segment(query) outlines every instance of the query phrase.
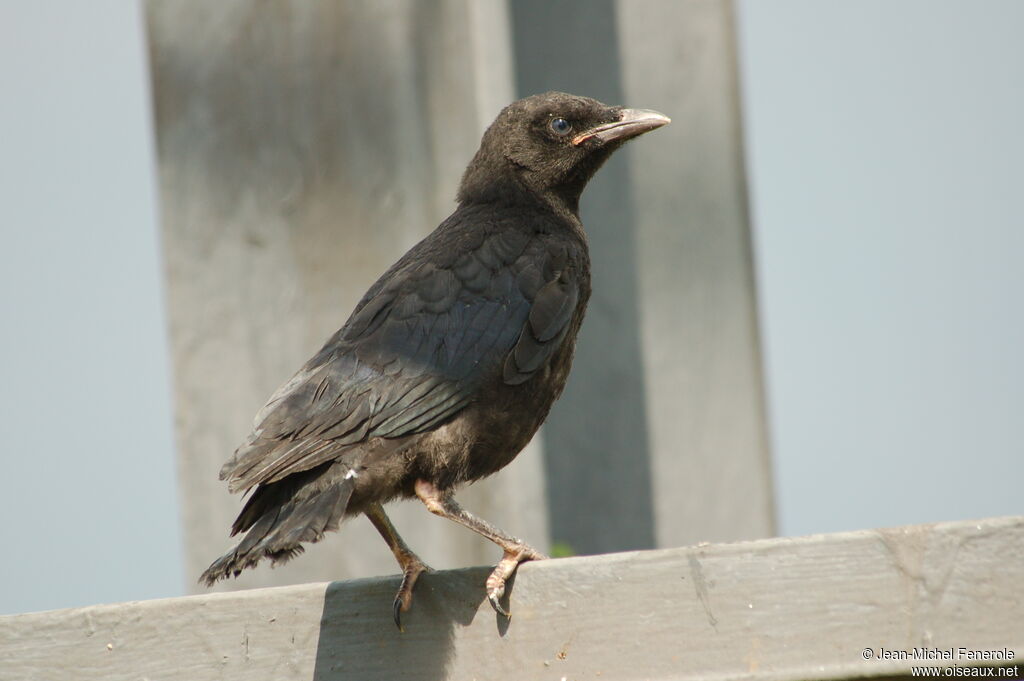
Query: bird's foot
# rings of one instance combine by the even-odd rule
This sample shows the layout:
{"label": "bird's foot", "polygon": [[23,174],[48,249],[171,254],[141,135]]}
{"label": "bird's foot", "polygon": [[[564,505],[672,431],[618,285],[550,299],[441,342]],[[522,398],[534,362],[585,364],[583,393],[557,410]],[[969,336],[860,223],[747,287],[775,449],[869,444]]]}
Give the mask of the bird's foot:
{"label": "bird's foot", "polygon": [[509,611],[501,605],[501,600],[505,593],[506,581],[515,571],[521,562],[546,559],[545,555],[525,544],[521,544],[506,548],[502,558],[487,579],[486,584],[487,597],[494,610],[507,618],[511,617]]}
{"label": "bird's foot", "polygon": [[414,554],[410,554],[403,562],[403,580],[393,602],[393,612],[394,620],[400,632],[404,632],[401,617],[402,613],[410,610],[412,602],[413,590],[420,575],[425,572],[432,572],[433,570]]}

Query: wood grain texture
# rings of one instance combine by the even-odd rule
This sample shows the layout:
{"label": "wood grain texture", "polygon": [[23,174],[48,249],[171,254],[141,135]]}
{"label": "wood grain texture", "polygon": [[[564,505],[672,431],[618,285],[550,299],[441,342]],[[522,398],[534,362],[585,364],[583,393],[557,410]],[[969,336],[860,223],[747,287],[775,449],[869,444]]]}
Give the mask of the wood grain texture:
{"label": "wood grain texture", "polygon": [[806,537],[626,553],[524,564],[511,590],[512,622],[500,622],[482,596],[486,567],[438,573],[423,577],[403,635],[396,631],[389,612],[397,578],[305,585],[0,617],[0,679],[141,679],[363,679],[716,679],[831,679],[907,674],[912,661],[863,660],[863,648],[905,650],[918,646],[934,648],[1011,649],[1024,655],[1024,516]]}

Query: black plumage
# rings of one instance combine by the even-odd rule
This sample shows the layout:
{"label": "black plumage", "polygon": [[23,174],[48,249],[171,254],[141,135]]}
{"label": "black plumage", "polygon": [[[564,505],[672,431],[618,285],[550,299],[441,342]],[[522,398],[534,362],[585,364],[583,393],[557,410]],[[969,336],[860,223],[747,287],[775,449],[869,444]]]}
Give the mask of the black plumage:
{"label": "black plumage", "polygon": [[543,557],[538,552],[463,510],[451,496],[458,486],[492,474],[509,463],[528,442],[563,389],[590,291],[590,269],[586,238],[578,214],[579,195],[598,168],[625,140],[669,122],[661,113],[605,105],[588,98],[553,92],[522,99],[506,107],[487,131],[461,182],[457,210],[389,269],[367,292],[343,327],[269,401],[256,417],[254,431],[220,471],[232,491],[253,490],[230,532],[246,534],[240,543],[206,570],[200,579],[209,585],[269,558],[276,562],[293,557],[351,515],[366,513],[394,552],[406,576],[395,602],[395,620],[410,606],[414,583],[426,566],[402,541],[380,506],[393,498],[418,496],[431,511],[468,526],[501,545],[506,554],[487,582],[488,597],[498,611],[505,580],[521,561]]}

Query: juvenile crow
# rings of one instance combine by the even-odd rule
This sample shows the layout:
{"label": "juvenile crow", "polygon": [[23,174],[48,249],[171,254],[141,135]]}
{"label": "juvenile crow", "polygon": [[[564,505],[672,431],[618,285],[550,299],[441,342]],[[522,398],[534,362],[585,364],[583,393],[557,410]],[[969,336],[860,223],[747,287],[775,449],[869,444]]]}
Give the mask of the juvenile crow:
{"label": "juvenile crow", "polygon": [[210,585],[268,558],[277,563],[301,554],[304,542],[316,542],[348,516],[364,513],[384,538],[405,575],[394,602],[394,619],[401,630],[401,613],[409,609],[417,577],[429,567],[404,543],[381,506],[392,499],[418,497],[431,512],[466,526],[500,546],[505,553],[485,583],[488,599],[497,612],[508,615],[500,603],[507,581],[520,562],[545,557],[536,550],[464,510],[452,496],[457,487],[492,474],[508,464],[529,441],[564,388],[591,287],[587,241],[578,213],[579,198],[588,180],[624,141],[670,122],[662,113],[606,105],[585,97],[553,92],[521,99],[506,107],[483,135],[481,146],[462,177],[456,211],[382,275],[363,297],[344,326],[269,401],[256,416],[254,430],[219,473],[232,492],[255,489],[232,526],[231,534],[247,533],[238,545],[207,568],[199,580]]}

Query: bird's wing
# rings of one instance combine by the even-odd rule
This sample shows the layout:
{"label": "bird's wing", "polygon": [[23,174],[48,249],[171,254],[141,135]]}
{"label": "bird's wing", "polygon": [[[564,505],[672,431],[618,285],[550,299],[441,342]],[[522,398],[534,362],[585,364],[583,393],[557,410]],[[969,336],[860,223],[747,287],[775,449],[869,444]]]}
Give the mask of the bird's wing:
{"label": "bird's wing", "polygon": [[527,321],[523,326],[516,344],[506,357],[503,368],[503,377],[506,384],[517,385],[526,381],[549,360],[554,352],[561,344],[568,330],[579,299],[579,290],[574,270],[561,270],[555,278],[541,286],[533,299]]}
{"label": "bird's wing", "polygon": [[253,434],[221,471],[233,491],[277,480],[336,457],[340,449],[374,437],[395,438],[435,429],[467,405],[484,382],[503,375],[506,383],[520,384],[541,366],[564,336],[578,294],[569,276],[555,268],[565,260],[528,248],[528,238],[517,232],[489,236],[477,248],[445,267],[411,258],[404,265],[393,269],[369,293],[343,328],[289,381],[278,390],[257,416]]}

